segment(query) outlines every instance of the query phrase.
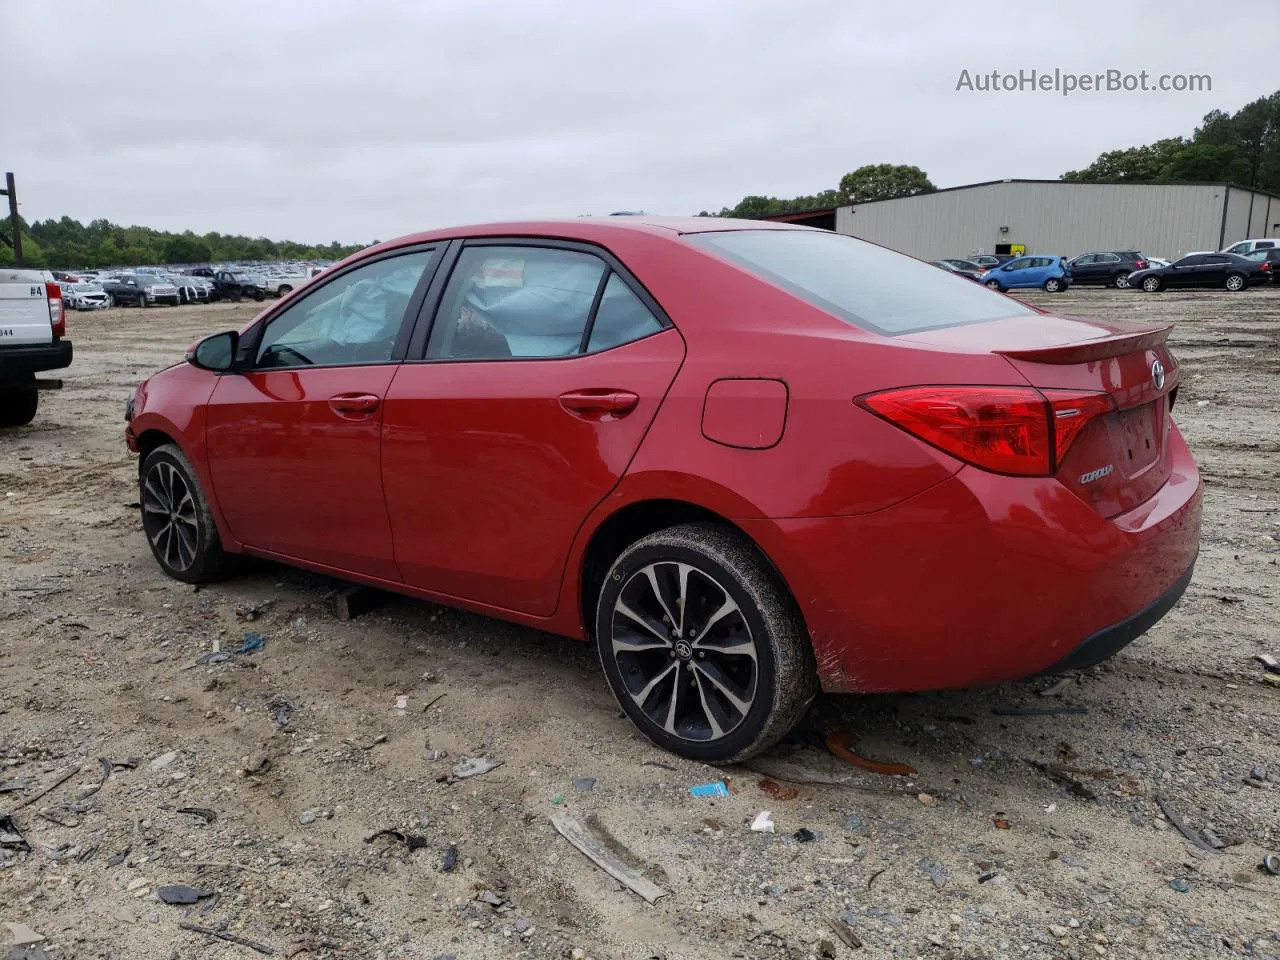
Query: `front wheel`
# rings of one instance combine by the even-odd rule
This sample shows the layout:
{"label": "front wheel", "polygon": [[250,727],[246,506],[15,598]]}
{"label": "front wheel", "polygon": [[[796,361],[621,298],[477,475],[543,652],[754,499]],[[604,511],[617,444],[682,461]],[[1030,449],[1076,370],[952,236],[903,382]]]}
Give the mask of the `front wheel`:
{"label": "front wheel", "polygon": [[1129,274],[1124,272],[1115,274],[1113,281],[1114,286],[1118,289],[1124,289],[1128,287],[1128,282]]}
{"label": "front wheel", "polygon": [[1043,289],[1047,292],[1053,293],[1060,292],[1065,289],[1065,285],[1060,278],[1050,278],[1044,280]]}
{"label": "front wheel", "polygon": [[148,296],[144,294],[140,294],[138,297],[138,306],[141,308],[147,308],[149,304]]}
{"label": "front wheel", "polygon": [[143,527],[153,554],[163,571],[172,578],[189,583],[205,583],[220,579],[231,571],[232,559],[222,548],[207,500],[200,487],[193,467],[176,444],[165,444],[150,452],[142,463],[139,480]]}
{"label": "front wheel", "polygon": [[1246,278],[1241,274],[1234,273],[1227,276],[1225,280],[1225,290],[1232,292],[1238,292],[1244,290],[1247,285]]}
{"label": "front wheel", "polygon": [[1161,279],[1155,276],[1144,278],[1141,285],[1144,292],[1152,293],[1160,291],[1163,285]]}
{"label": "front wheel", "polygon": [[253,298],[256,302],[263,302],[265,295],[263,291],[259,289],[254,291]]}
{"label": "front wheel", "polygon": [[792,599],[757,549],[738,532],[717,524],[689,524],[658,531],[627,548],[611,567],[597,605],[594,635],[606,678],[622,709],[648,738],[671,752],[707,763],[731,763],[753,756],[779,740],[798,722],[818,691],[816,665],[804,625]]}

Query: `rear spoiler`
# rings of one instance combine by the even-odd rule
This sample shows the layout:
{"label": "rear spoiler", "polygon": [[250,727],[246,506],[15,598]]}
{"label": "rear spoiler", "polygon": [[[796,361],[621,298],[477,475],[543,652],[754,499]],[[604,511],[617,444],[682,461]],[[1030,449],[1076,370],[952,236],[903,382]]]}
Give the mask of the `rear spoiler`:
{"label": "rear spoiler", "polygon": [[993,351],[1009,359],[1048,364],[1072,364],[1100,360],[1152,348],[1164,344],[1173,328],[1172,323],[1132,332],[1122,333],[1087,341],[1044,347]]}

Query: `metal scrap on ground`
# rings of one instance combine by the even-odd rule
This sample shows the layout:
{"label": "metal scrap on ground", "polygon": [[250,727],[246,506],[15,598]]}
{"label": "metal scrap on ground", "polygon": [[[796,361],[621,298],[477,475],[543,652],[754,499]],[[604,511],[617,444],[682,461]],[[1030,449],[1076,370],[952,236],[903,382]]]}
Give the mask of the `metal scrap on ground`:
{"label": "metal scrap on ground", "polygon": [[612,853],[581,824],[566,813],[558,812],[551,815],[551,821],[556,830],[572,845],[608,874],[651,904],[666,894],[664,890],[624,863]]}

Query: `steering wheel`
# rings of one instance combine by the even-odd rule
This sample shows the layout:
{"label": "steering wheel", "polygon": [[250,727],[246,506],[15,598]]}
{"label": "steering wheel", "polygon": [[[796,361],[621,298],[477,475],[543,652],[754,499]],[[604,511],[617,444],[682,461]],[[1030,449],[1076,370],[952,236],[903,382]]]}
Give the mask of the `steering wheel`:
{"label": "steering wheel", "polygon": [[312,360],[293,348],[286,345],[274,344],[265,351],[262,359],[268,361],[267,366],[295,366],[312,365]]}

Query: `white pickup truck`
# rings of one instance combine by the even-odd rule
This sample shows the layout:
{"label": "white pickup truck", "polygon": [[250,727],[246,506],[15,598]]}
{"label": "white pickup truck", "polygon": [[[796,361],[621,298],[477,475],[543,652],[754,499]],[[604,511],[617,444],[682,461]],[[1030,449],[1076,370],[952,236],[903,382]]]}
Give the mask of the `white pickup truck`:
{"label": "white pickup truck", "polygon": [[0,268],[0,428],[28,424],[34,417],[39,403],[35,373],[68,367],[73,357],[72,342],[67,339],[64,305],[61,289],[50,273],[42,271]]}

